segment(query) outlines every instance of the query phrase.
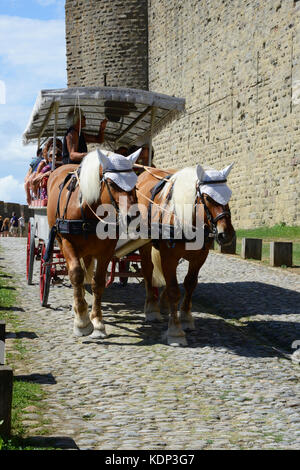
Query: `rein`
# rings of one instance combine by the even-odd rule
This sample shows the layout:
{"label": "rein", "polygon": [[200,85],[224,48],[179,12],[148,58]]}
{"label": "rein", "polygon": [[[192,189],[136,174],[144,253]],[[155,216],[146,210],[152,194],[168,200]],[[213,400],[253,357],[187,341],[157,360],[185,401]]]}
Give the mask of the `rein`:
{"label": "rein", "polygon": [[220,219],[228,217],[231,217],[231,213],[230,210],[225,210],[214,218],[213,217],[209,209],[206,204],[205,200],[200,187],[201,185],[214,184],[226,183],[228,179],[225,179],[221,180],[213,180],[202,182],[198,180],[197,182],[196,189],[196,198],[195,204],[196,206],[198,197],[201,201],[204,207],[205,212],[208,220],[211,226],[211,230],[214,235],[215,236],[217,232],[217,223]]}

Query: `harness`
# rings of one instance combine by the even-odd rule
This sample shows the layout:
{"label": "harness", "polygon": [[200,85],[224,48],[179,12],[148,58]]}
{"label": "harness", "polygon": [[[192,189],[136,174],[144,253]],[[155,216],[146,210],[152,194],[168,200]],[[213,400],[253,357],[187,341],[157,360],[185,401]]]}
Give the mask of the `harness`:
{"label": "harness", "polygon": [[[95,219],[86,219],[82,205],[82,195],[80,191],[79,196],[79,201],[82,219],[76,220],[65,219],[68,207],[71,197],[79,182],[79,178],[81,169],[81,164],[74,173],[68,173],[63,181],[59,186],[60,191],[57,202],[56,217],[55,225],[50,230],[46,251],[44,257],[44,261],[47,262],[50,260],[53,250],[55,238],[57,234],[78,235],[82,235],[87,239],[89,234],[95,234],[100,218],[97,216],[89,205],[88,206],[97,218]],[[106,171],[104,171],[101,181],[106,185],[111,203],[116,211],[119,215],[120,210],[116,201],[112,193],[108,182],[103,178]],[[62,217],[60,215],[60,203],[62,192],[68,182],[70,183],[67,187],[69,192],[67,198]],[[133,170],[109,170],[109,172],[128,172]],[[102,188],[100,191],[100,198],[101,196]]]}
{"label": "harness", "polygon": [[[221,219],[227,217],[231,217],[231,213],[230,210],[225,210],[214,218],[212,215],[205,201],[204,196],[201,191],[201,186],[209,184],[218,184],[228,182],[225,178],[224,180],[197,181],[196,188],[196,196],[194,206],[196,209],[199,199],[203,205],[209,224],[204,224],[204,246],[212,238],[216,238],[217,234],[217,222]],[[190,242],[194,240],[188,239],[183,235],[180,240],[175,240],[174,233],[175,232],[174,225],[166,224],[162,224],[160,216],[159,227],[159,238],[151,241],[153,245],[158,249],[158,243],[162,238],[167,229],[170,234],[170,239],[166,240],[168,244],[174,247],[176,242],[177,241]],[[152,188],[151,193],[150,204],[148,208],[148,230],[151,228],[151,212],[155,197],[159,194],[172,175],[168,175],[162,179]],[[173,185],[169,193],[168,192],[167,200],[171,200]]]}
{"label": "harness", "polygon": [[206,215],[209,222],[210,223],[209,230],[215,239],[216,238],[217,232],[217,223],[220,219],[228,217],[231,217],[231,213],[230,210],[225,210],[214,218],[213,217],[207,206],[205,201],[204,196],[201,191],[201,185],[214,184],[226,183],[228,179],[225,179],[221,180],[216,180],[204,181],[200,182],[199,180],[197,181],[196,190],[196,197],[195,205],[196,207],[198,198],[200,199],[202,204],[203,204]]}

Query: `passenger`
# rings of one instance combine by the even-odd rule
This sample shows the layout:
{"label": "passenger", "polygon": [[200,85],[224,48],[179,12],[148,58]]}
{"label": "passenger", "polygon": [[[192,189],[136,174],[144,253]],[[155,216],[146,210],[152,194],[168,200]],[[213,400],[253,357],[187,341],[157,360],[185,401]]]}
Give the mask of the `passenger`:
{"label": "passenger", "polygon": [[[145,166],[149,166],[149,149],[148,145],[145,145],[141,148],[143,149],[138,158],[136,162],[137,164]],[[131,146],[128,151],[128,155],[129,155],[138,150],[141,147],[136,146]],[[142,173],[145,170],[142,168],[136,168],[135,171],[138,174]],[[152,147],[152,160],[153,162],[154,154],[154,150]],[[155,168],[155,166],[151,161],[151,167]]]}
{"label": "passenger", "polygon": [[124,146],[119,147],[115,152],[116,152],[116,153],[124,156],[128,156],[129,155],[128,150],[128,148]]}
{"label": "passenger", "polygon": [[36,157],[33,158],[30,164],[30,166],[24,180],[24,187],[26,195],[26,199],[29,206],[31,202],[30,185],[30,180],[32,176],[36,171],[39,164],[42,160],[43,159],[42,154],[42,148],[39,148],[37,151]]}
{"label": "passenger", "polygon": [[[32,178],[30,182],[31,188],[36,197],[38,194],[38,190],[43,178],[50,175],[52,168],[53,141],[52,138],[48,140],[43,149],[43,159],[40,163],[36,171],[36,173]],[[56,163],[55,168],[62,163],[62,144],[61,140],[57,139],[56,142]],[[42,191],[44,198],[46,197],[45,192],[46,191]]]}
{"label": "passenger", "polygon": [[88,143],[96,143],[100,144],[104,142],[104,134],[108,120],[104,119],[100,124],[99,131],[97,136],[88,134],[82,131],[86,125],[86,119],[82,111],[78,108],[71,108],[68,113],[67,118],[67,123],[68,129],[64,137],[63,144],[63,164],[80,164],[82,160],[88,151],[87,146]]}

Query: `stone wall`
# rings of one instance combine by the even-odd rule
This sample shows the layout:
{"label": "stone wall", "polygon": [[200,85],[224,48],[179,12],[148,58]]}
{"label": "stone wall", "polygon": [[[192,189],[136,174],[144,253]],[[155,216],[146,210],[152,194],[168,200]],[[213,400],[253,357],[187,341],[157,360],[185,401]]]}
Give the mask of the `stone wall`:
{"label": "stone wall", "polygon": [[106,74],[107,86],[120,86],[144,89],[148,89],[148,80],[147,13],[147,0],[91,0],[87,1],[77,0],[66,0],[66,27],[68,86],[104,86],[104,74]]}
{"label": "stone wall", "polygon": [[26,222],[28,222],[29,218],[34,216],[34,214],[33,210],[28,208],[28,205],[22,205],[22,204],[6,202],[0,201],[0,215],[1,215],[3,219],[7,217],[11,218],[12,217],[12,213],[15,212],[17,217],[21,217],[21,213],[23,215]]}
{"label": "stone wall", "polygon": [[300,222],[299,198],[300,194],[300,101],[297,94],[300,89],[300,1],[286,0],[243,1],[237,0],[173,0],[149,0],[149,88],[155,91],[186,98],[186,113],[154,140],[156,166],[166,167],[171,166],[180,168],[189,164],[202,163],[214,166],[219,169],[234,161],[235,165],[230,177],[230,183],[233,193],[231,204],[235,226],[246,228],[283,222],[294,225]]}
{"label": "stone wall", "polygon": [[197,162],[221,168],[234,161],[235,165],[230,177],[230,185],[233,191],[231,205],[235,227],[247,228],[278,223],[299,224],[300,218],[299,198],[300,194],[300,121],[300,0],[255,0],[251,1],[229,0],[127,0],[123,2],[119,0],[66,0],[67,65],[69,86],[103,86],[103,74],[107,72],[107,85],[148,89],[155,91],[186,98],[186,113],[153,140],[156,166],[180,168]]}

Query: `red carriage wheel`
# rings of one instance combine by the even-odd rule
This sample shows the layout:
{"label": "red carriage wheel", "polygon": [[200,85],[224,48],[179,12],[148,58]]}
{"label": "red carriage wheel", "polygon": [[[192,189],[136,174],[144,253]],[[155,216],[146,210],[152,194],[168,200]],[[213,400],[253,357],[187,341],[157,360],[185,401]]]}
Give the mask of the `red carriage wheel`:
{"label": "red carriage wheel", "polygon": [[34,224],[30,219],[28,226],[27,247],[26,268],[26,276],[28,285],[32,284],[33,273],[33,269],[35,252],[35,231]]}
{"label": "red carriage wheel", "polygon": [[47,306],[48,302],[51,278],[51,266],[50,262],[46,264],[45,265],[44,258],[46,248],[44,243],[42,246],[41,260],[40,269],[40,298],[41,304],[43,307]]}

